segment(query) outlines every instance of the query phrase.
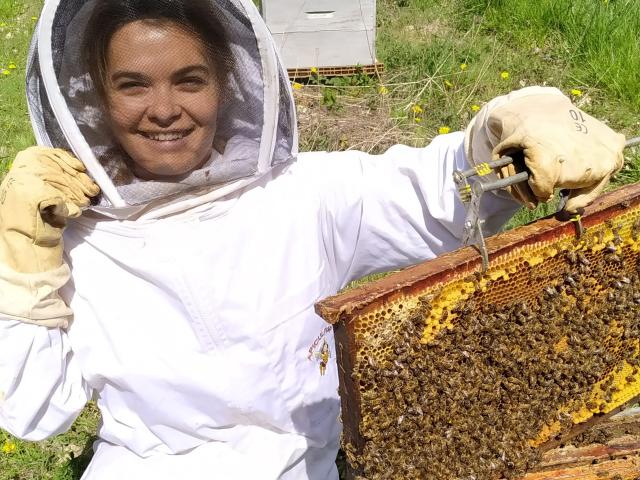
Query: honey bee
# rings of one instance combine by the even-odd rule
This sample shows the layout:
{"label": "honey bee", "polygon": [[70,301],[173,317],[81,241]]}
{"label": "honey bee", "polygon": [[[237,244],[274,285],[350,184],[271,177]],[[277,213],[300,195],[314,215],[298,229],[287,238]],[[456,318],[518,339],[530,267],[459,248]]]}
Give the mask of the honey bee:
{"label": "honey bee", "polygon": [[572,287],[577,287],[577,283],[572,276],[568,275],[565,278],[565,282],[567,283]]}
{"label": "honey bee", "polygon": [[584,253],[580,252],[577,253],[578,261],[581,265],[589,266],[591,264],[590,260],[586,257]]}
{"label": "honey bee", "polygon": [[640,217],[637,217],[634,221],[632,225],[631,231],[631,235],[634,241],[636,241],[639,233],[640,233]]}

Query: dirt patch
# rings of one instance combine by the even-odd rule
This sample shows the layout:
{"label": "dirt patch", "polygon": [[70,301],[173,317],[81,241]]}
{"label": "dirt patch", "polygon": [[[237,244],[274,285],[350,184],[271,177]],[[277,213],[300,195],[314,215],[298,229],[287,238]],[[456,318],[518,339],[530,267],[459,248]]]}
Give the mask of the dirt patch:
{"label": "dirt patch", "polygon": [[336,107],[328,108],[324,105],[321,87],[305,86],[302,91],[294,92],[297,109],[301,151],[316,151],[357,150],[373,153],[382,153],[391,146],[399,143],[418,146],[413,129],[391,119],[391,105],[376,91],[375,87],[370,87],[368,92],[363,88],[358,96],[338,94]]}

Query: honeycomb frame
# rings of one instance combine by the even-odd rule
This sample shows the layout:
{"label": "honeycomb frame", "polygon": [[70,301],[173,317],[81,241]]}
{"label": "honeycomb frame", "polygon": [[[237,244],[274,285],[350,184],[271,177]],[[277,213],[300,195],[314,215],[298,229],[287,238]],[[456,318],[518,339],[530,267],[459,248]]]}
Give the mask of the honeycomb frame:
{"label": "honeycomb frame", "polygon": [[[383,373],[382,363],[395,356],[388,345],[394,345],[408,319],[428,303],[420,342],[427,345],[446,330],[455,329],[457,314],[466,302],[473,298],[492,304],[507,305],[526,302],[536,298],[564,295],[560,278],[573,280],[566,273],[568,260],[587,269],[606,264],[602,273],[614,284],[628,281],[621,272],[637,268],[640,251],[640,185],[631,185],[604,195],[585,211],[581,221],[586,232],[578,239],[575,224],[550,217],[487,239],[490,269],[483,275],[480,256],[473,247],[465,247],[324,300],[316,305],[317,313],[334,326],[342,408],[343,444],[351,460],[362,453],[368,440],[363,438],[363,394],[368,389],[357,381],[364,362],[369,362],[367,369]],[[547,425],[529,444],[542,452],[557,446],[560,442],[620,410],[624,405],[640,397],[640,375],[637,368],[623,361],[590,386],[594,396],[580,408],[557,405],[558,413],[571,418],[569,432],[559,422]],[[614,293],[615,289],[602,283],[591,286],[595,300]],[[363,475],[362,466],[350,460],[348,479]],[[618,343],[607,340],[603,349],[617,355]],[[524,270],[529,283],[520,283],[517,289],[514,284]],[[627,340],[633,342],[633,361],[638,357],[638,338]],[[566,343],[558,342],[556,350],[567,349]],[[540,269],[552,273],[535,276]]]}

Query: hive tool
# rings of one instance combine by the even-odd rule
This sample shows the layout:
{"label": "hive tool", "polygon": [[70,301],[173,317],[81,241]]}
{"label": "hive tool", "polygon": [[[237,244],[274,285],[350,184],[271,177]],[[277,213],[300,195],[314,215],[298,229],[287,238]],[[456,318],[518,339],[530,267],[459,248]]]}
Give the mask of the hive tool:
{"label": "hive tool", "polygon": [[[515,175],[491,181],[482,179],[498,168],[514,163],[513,156],[506,155],[494,161],[479,164],[472,168],[465,170],[454,170],[453,176],[459,195],[466,209],[462,242],[465,246],[474,245],[481,255],[483,272],[487,271],[489,263],[485,239],[482,228],[484,221],[480,215],[480,204],[483,193],[505,188],[529,180],[529,173],[525,170]],[[584,232],[579,214],[570,217],[576,224],[577,235],[579,236]],[[562,190],[560,194],[560,203],[558,212],[562,211],[568,197],[568,191]],[[626,141],[625,148],[640,145],[640,137],[636,137]]]}

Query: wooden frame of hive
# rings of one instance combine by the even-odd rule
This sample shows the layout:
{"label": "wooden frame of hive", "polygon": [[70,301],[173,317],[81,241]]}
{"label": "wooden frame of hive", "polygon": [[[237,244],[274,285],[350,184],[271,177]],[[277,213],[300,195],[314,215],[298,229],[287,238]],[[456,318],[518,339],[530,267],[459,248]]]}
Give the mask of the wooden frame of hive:
{"label": "wooden frame of hive", "polygon": [[[343,444],[351,446],[355,453],[362,452],[364,443],[360,430],[362,419],[360,410],[361,390],[353,377],[354,367],[358,361],[358,352],[364,337],[362,332],[372,325],[393,322],[399,311],[398,306],[408,312],[419,298],[429,297],[435,305],[431,311],[441,312],[449,306],[443,301],[436,303],[446,296],[447,289],[452,290],[463,300],[470,293],[472,276],[481,270],[481,260],[475,248],[466,247],[329,298],[317,304],[316,311],[334,327],[342,408]],[[585,234],[580,239],[576,239],[576,225],[571,222],[563,222],[551,217],[492,237],[487,242],[490,266],[484,278],[499,279],[501,275],[506,278],[521,268],[533,268],[546,262],[554,262],[568,250],[583,251],[598,256],[611,245],[612,239],[620,240],[615,248],[625,262],[632,258],[636,261],[640,250],[640,185],[631,185],[605,195],[588,208],[582,218]],[[612,399],[600,401],[599,409],[585,409],[581,412],[572,412],[575,427],[572,433],[611,414],[640,395],[640,380],[634,384],[622,385]],[[556,438],[553,430],[540,435],[538,444],[541,450],[550,450],[566,437]],[[423,336],[433,338],[443,326],[426,331]],[[351,479],[363,473],[357,469],[349,468],[348,475]]]}
{"label": "wooden frame of hive", "polygon": [[620,433],[604,441],[593,441],[587,444],[576,447],[572,445],[555,448],[545,452],[541,464],[533,471],[524,476],[523,480],[610,480],[616,478],[636,480],[640,472],[640,435],[625,434],[624,431],[635,432],[640,431],[640,408],[632,408],[599,423],[598,427],[604,430],[617,428]]}
{"label": "wooden frame of hive", "polygon": [[367,65],[339,66],[312,67],[316,69],[313,73],[311,67],[299,68],[288,68],[288,76],[290,80],[302,79],[309,78],[315,75],[322,77],[350,76],[362,73],[368,75],[377,77],[383,73],[384,73],[384,64],[380,62],[376,62],[375,64]]}

